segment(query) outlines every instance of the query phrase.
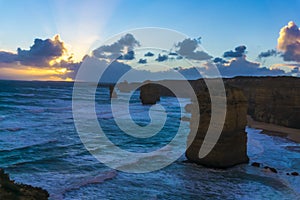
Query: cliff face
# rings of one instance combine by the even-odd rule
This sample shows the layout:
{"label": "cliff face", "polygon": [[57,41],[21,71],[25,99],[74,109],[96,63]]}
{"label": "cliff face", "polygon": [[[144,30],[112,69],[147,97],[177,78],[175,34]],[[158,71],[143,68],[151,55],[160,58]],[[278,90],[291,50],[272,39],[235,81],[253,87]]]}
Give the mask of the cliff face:
{"label": "cliff face", "polygon": [[248,113],[253,119],[257,121],[275,124],[284,126],[292,128],[296,128],[300,129],[300,78],[288,77],[235,77],[237,78],[228,79],[224,81],[235,86],[243,89],[246,97],[247,97],[249,106]]}
{"label": "cliff face", "polygon": [[[207,133],[207,131],[210,121],[214,125],[218,125],[219,121],[211,121],[211,104],[208,91],[203,90],[197,91],[197,96],[200,109],[200,121],[194,121],[199,113],[193,111],[197,110],[189,107],[193,107],[193,104],[186,108],[191,111],[192,115],[190,126],[191,130],[194,130],[197,124],[199,125],[195,138],[191,141],[191,134],[187,141],[192,143],[186,151],[186,156],[190,161],[210,167],[221,168],[227,168],[238,164],[245,163],[249,161],[247,154],[247,136],[245,131],[245,127],[247,123],[246,115],[247,113],[247,101],[242,91],[242,90],[228,86],[226,86],[227,104],[227,108],[224,126],[220,137],[216,144],[210,153],[203,158],[199,158],[198,154]],[[209,137],[207,141],[210,143]]]}
{"label": "cliff face", "polygon": [[11,181],[9,177],[7,174],[6,175],[2,169],[0,169],[0,199],[7,200],[11,199],[24,200],[44,200],[48,199],[49,195],[47,191],[40,188],[34,187],[27,185],[15,183],[12,179]]}

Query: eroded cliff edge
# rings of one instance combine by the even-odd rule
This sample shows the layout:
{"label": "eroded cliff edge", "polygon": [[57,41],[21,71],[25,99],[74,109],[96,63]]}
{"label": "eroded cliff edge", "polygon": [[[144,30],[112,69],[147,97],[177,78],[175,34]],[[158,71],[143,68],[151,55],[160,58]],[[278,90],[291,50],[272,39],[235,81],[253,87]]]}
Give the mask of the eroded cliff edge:
{"label": "eroded cliff edge", "polygon": [[300,78],[292,77],[235,77],[237,78],[225,79],[225,82],[240,88],[243,90],[248,101],[248,113],[254,120],[288,127],[300,129]]}

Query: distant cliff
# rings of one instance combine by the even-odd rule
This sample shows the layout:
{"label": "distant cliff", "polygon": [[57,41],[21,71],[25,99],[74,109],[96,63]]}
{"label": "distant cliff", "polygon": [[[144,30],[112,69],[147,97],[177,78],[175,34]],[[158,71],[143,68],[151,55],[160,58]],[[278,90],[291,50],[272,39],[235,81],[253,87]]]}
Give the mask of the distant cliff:
{"label": "distant cliff", "polygon": [[292,77],[238,77],[230,79],[225,79],[225,82],[240,88],[243,89],[244,93],[248,100],[248,113],[253,119],[257,121],[275,124],[285,126],[287,127],[300,129],[300,78]]}

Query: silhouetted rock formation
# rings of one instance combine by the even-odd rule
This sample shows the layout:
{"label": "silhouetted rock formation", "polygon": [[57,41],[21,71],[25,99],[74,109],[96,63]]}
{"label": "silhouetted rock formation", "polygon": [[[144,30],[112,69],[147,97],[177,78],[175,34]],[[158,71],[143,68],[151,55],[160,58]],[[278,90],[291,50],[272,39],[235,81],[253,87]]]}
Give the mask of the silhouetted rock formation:
{"label": "silhouetted rock formation", "polygon": [[291,175],[295,176],[299,176],[299,173],[297,172],[292,172]]}
{"label": "silhouetted rock formation", "polygon": [[117,98],[117,94],[114,90],[115,86],[113,85],[109,85],[110,98]]}
{"label": "silhouetted rock formation", "polygon": [[[220,137],[216,144],[210,153],[203,158],[199,158],[198,154],[204,140],[211,118],[211,103],[209,94],[207,90],[201,90],[197,91],[197,95],[200,111],[200,121],[193,121],[199,114],[194,111],[197,109],[188,109],[192,112],[191,125],[190,123],[191,130],[195,129],[195,125],[199,124],[198,130],[196,135],[186,152],[186,156],[190,161],[210,167],[219,168],[227,168],[238,164],[245,163],[249,161],[247,154],[247,136],[245,130],[247,122],[246,116],[247,110],[247,101],[242,91],[243,90],[226,85],[227,104],[227,108],[224,126]],[[217,122],[211,121],[215,126],[222,122]],[[190,140],[191,135],[190,135],[188,140]]]}
{"label": "silhouetted rock formation", "polygon": [[261,164],[257,162],[254,162],[250,165],[256,167],[260,167]]}
{"label": "silhouetted rock formation", "polygon": [[274,173],[278,173],[276,169],[272,167],[266,166],[265,165],[264,169]]}
{"label": "silhouetted rock formation", "polygon": [[243,89],[248,100],[249,107],[248,108],[248,113],[253,119],[257,121],[275,124],[284,126],[292,128],[296,128],[300,129],[300,78],[292,77],[238,77],[224,80],[227,82]]}
{"label": "silhouetted rock formation", "polygon": [[3,200],[15,199],[18,200],[44,200],[48,199],[49,195],[47,191],[37,187],[33,187],[29,185],[15,183],[14,181],[9,178],[8,174],[4,173],[4,170],[0,169],[0,199]]}
{"label": "silhouetted rock formation", "polygon": [[157,85],[158,84],[147,83],[149,84],[142,85],[140,89],[140,98],[142,102],[142,104],[156,104],[156,102],[160,100],[160,94],[159,89]]}

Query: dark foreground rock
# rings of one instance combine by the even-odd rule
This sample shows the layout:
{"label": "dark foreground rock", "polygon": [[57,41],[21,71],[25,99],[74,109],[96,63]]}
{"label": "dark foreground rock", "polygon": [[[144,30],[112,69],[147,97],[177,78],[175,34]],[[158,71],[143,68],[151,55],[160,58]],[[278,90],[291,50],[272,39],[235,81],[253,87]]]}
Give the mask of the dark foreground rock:
{"label": "dark foreground rock", "polygon": [[[200,121],[194,121],[199,114],[195,109],[189,108],[192,114],[191,122],[190,126],[192,131],[195,129],[195,125],[199,125],[195,138],[191,140],[191,133],[188,139],[191,144],[186,151],[186,157],[191,161],[205,166],[217,168],[227,168],[238,164],[245,163],[249,161],[247,154],[247,136],[245,130],[247,122],[246,114],[247,112],[247,101],[242,91],[243,90],[226,85],[227,104],[227,108],[225,121],[221,135],[215,146],[209,154],[203,158],[199,158],[199,151],[204,141],[211,118],[211,103],[209,94],[207,90],[201,90],[197,91],[197,96],[200,109]],[[211,121],[213,125],[218,125],[219,121]]]}
{"label": "dark foreground rock", "polygon": [[35,187],[28,185],[16,183],[12,180],[11,181],[8,175],[9,174],[4,173],[4,170],[0,169],[0,199],[3,200],[44,200],[48,199],[49,195],[47,191],[41,188]]}

